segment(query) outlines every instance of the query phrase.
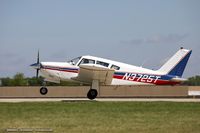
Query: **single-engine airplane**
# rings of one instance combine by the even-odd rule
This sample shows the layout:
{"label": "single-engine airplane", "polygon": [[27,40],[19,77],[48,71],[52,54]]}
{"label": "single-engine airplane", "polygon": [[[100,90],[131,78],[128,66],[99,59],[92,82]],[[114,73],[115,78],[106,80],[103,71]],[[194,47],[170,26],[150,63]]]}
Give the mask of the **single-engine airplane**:
{"label": "single-engine airplane", "polygon": [[[87,97],[91,100],[96,98],[98,94],[99,89],[101,85],[172,85],[179,84],[187,79],[182,78],[182,75],[189,58],[192,52],[192,50],[185,49],[181,47],[161,68],[157,70],[153,70],[135,66],[115,61],[97,57],[87,55],[78,57],[67,62],[40,62],[39,57],[39,50],[38,52],[37,63],[30,65],[37,70],[36,74],[38,78],[39,71],[42,77],[44,77],[45,81],[60,83],[60,81],[71,81],[89,84],[91,86],[89,92],[88,90]],[[47,94],[48,90],[46,86],[42,86],[40,89],[40,93],[43,95]]]}

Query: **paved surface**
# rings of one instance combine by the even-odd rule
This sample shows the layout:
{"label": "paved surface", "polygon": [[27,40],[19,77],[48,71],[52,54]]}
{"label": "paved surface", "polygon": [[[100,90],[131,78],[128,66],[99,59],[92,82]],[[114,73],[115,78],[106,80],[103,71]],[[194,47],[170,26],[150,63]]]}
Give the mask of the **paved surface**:
{"label": "paved surface", "polygon": [[[100,101],[107,102],[111,101],[114,102],[132,101],[134,102],[135,101],[153,102],[157,101],[161,101],[178,102],[200,102],[200,98],[98,98],[92,101]],[[3,98],[5,99],[0,98],[0,102],[51,102],[55,101],[70,102],[77,102],[86,101],[90,101],[92,100],[90,100],[86,98]]]}

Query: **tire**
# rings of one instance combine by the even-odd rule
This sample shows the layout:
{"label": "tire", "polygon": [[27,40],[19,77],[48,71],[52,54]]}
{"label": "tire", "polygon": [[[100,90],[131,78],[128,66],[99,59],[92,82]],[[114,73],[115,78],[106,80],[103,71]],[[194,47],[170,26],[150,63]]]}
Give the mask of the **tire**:
{"label": "tire", "polygon": [[48,93],[48,89],[46,87],[42,87],[40,88],[40,92],[42,95],[46,95]]}
{"label": "tire", "polygon": [[92,100],[96,98],[98,94],[97,90],[95,89],[90,89],[87,94],[88,99]]}

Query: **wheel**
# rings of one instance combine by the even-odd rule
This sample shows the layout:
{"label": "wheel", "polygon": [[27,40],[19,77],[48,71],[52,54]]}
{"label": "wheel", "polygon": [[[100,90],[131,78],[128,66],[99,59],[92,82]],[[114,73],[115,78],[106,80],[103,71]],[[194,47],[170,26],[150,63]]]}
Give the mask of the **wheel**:
{"label": "wheel", "polygon": [[95,99],[98,94],[97,90],[93,89],[90,89],[87,94],[87,97],[91,100]]}
{"label": "wheel", "polygon": [[87,94],[87,97],[91,100],[95,99],[97,97],[98,93],[96,89],[90,89]]}
{"label": "wheel", "polygon": [[40,92],[42,95],[46,95],[48,93],[48,89],[46,87],[42,87],[40,88]]}

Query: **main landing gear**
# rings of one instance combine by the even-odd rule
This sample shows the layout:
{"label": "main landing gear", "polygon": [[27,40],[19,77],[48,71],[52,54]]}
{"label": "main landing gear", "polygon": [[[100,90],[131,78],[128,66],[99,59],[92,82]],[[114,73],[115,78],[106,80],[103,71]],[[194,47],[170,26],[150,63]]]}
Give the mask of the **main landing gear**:
{"label": "main landing gear", "polygon": [[87,95],[88,99],[92,100],[96,98],[98,94],[99,88],[99,81],[97,80],[93,80],[92,83],[91,88],[88,92]]}
{"label": "main landing gear", "polygon": [[98,93],[96,89],[90,89],[87,94],[87,97],[91,100],[95,99],[97,97]]}

